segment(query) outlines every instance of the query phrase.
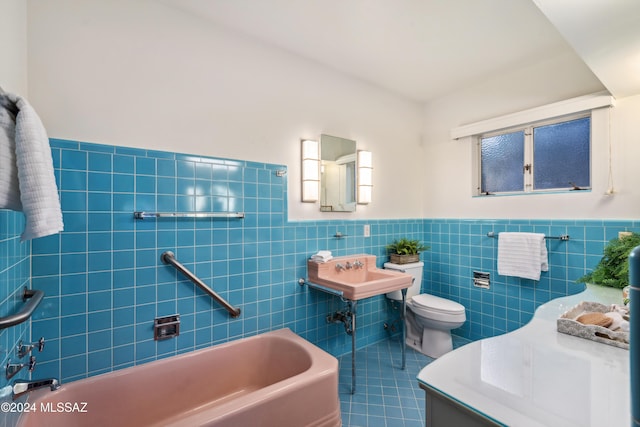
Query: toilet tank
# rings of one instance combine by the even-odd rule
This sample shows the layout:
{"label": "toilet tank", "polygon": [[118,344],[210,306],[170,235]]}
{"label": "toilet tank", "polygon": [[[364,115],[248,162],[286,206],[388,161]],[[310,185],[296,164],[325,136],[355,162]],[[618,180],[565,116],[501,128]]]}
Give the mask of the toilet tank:
{"label": "toilet tank", "polygon": [[[388,262],[384,264],[384,268],[412,275],[414,280],[412,286],[407,289],[407,298],[420,294],[424,262],[401,264],[397,264]],[[402,299],[402,295],[400,290],[385,294],[387,297],[394,300],[401,301]]]}

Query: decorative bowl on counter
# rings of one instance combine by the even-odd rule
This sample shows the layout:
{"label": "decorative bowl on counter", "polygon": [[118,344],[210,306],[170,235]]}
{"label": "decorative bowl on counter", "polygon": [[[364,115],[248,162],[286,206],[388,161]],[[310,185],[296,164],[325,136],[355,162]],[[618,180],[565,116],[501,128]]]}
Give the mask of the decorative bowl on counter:
{"label": "decorative bowl on counter", "polygon": [[[561,317],[557,319],[557,329],[559,332],[614,346],[625,349],[629,349],[629,330],[628,325],[629,315],[629,311],[627,307],[616,305],[607,305],[595,302],[582,302],[564,313]],[[582,318],[582,316],[595,313],[610,314],[618,313],[622,319],[626,324],[619,325],[611,321],[611,325],[606,327],[599,324],[585,324],[578,320]]]}

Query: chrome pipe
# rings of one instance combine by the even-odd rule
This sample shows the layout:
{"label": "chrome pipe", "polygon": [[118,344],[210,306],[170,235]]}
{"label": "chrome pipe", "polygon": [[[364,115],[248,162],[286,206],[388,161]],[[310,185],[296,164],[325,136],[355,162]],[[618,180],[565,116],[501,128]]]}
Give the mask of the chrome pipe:
{"label": "chrome pipe", "polygon": [[176,268],[181,273],[211,297],[219,304],[225,308],[234,319],[240,316],[241,312],[240,308],[234,307],[230,304],[184,266],[176,259],[174,253],[170,251],[166,251],[161,254],[161,259],[164,264],[169,264]]}
{"label": "chrome pipe", "polygon": [[401,369],[405,370],[406,366],[406,319],[406,297],[408,287],[401,290],[402,299],[401,318],[402,327],[402,331],[401,338],[402,336],[401,348],[402,362]]}
{"label": "chrome pipe", "polygon": [[348,300],[348,309],[351,314],[351,323],[352,331],[351,335],[352,345],[352,381],[351,394],[355,394],[356,388],[356,322],[357,300]]}

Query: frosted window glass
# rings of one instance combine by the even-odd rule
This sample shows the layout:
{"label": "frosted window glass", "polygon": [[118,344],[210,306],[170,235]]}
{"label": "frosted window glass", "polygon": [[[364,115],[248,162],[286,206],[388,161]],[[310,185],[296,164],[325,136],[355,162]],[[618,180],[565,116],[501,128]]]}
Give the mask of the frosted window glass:
{"label": "frosted window glass", "polygon": [[559,188],[570,188],[576,185],[582,188],[590,188],[590,117],[534,128],[533,156],[534,189],[539,190]]}
{"label": "frosted window glass", "polygon": [[524,187],[523,173],[524,159],[524,131],[498,135],[481,139],[481,191],[484,193],[523,191]]}

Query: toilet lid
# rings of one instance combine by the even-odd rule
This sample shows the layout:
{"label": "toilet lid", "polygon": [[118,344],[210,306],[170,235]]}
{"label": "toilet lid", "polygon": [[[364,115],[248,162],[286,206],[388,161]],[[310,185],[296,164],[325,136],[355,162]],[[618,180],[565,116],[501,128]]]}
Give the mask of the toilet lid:
{"label": "toilet lid", "polygon": [[454,301],[428,294],[421,294],[412,297],[413,303],[419,307],[431,310],[435,312],[448,313],[456,313],[454,314],[464,313],[465,309],[464,306]]}

